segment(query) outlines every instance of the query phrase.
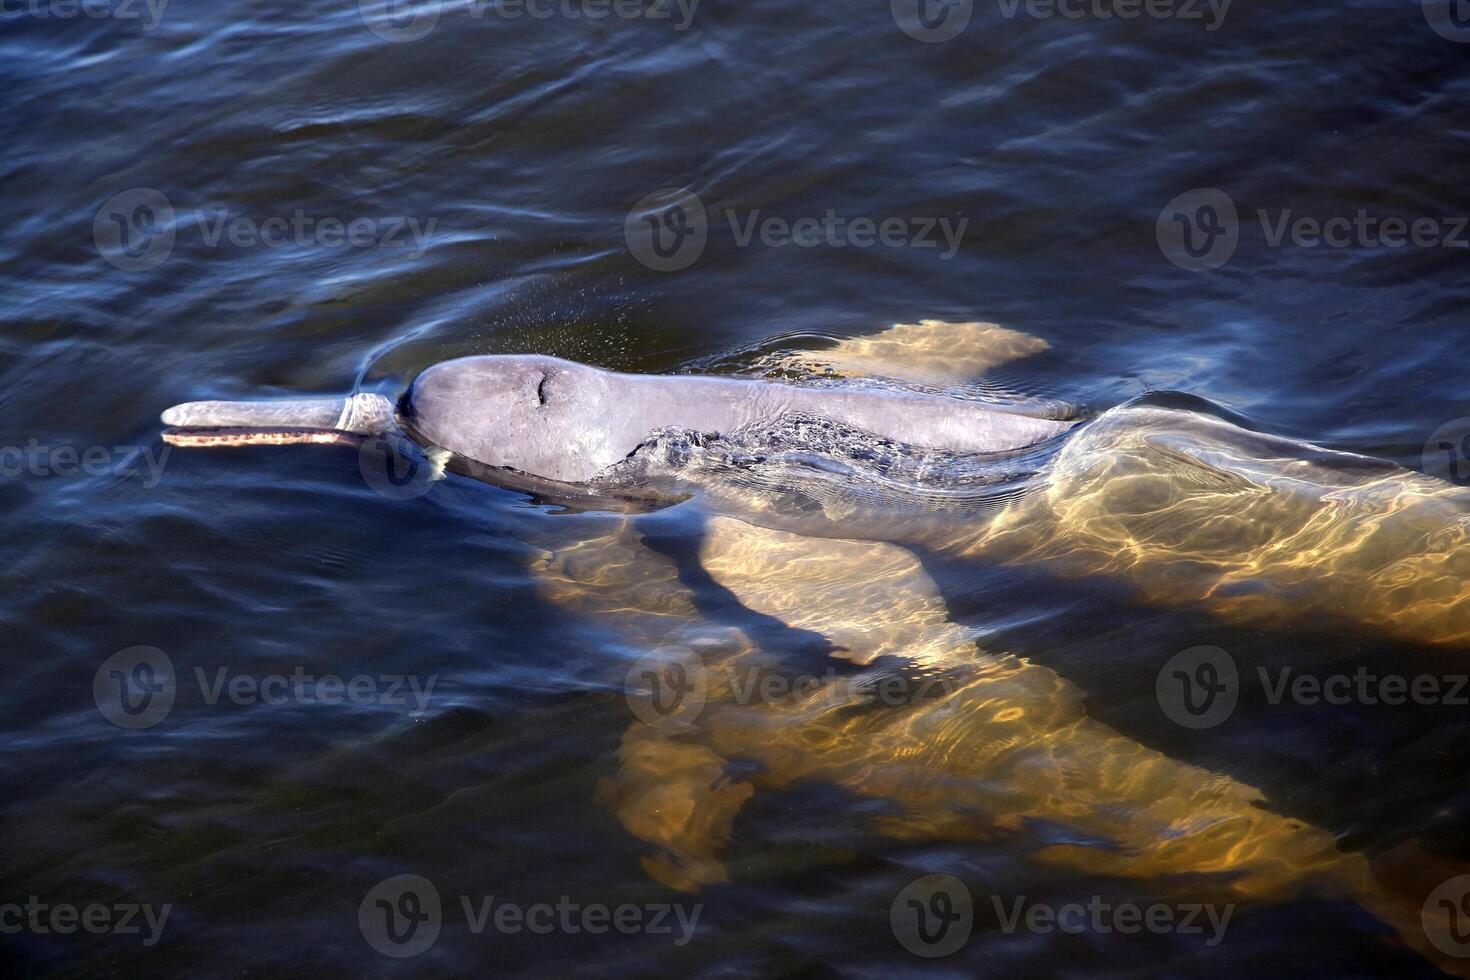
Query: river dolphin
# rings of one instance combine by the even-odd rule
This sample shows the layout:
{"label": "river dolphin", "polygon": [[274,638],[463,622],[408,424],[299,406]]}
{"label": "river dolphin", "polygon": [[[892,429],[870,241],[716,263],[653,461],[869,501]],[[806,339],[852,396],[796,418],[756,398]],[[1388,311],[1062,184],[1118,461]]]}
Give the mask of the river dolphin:
{"label": "river dolphin", "polygon": [[[718,454],[679,471],[707,513],[699,560],[708,577],[750,610],[824,639],[858,670],[894,657],[944,681],[941,697],[882,712],[860,710],[862,694],[834,681],[791,703],[752,705],[732,696],[728,679],[767,668],[779,653],[738,628],[715,627],[701,616],[691,586],[666,556],[646,546],[637,519],[608,513],[601,524],[543,522],[535,571],[544,595],[683,670],[710,667],[698,717],[672,730],[635,719],[598,799],[655,852],[642,859],[649,876],[685,892],[728,880],[722,857],[738,812],[752,793],[814,779],[898,804],[881,829],[898,840],[1004,840],[1033,862],[1160,882],[1178,882],[1221,902],[1274,902],[1316,887],[1352,898],[1442,967],[1454,969],[1424,933],[1443,924],[1418,911],[1423,889],[1387,885],[1364,855],[1341,850],[1331,834],[1266,808],[1256,788],[1173,760],[1088,717],[1081,692],[1045,666],[977,648],[973,635],[949,621],[942,596],[910,548],[991,561],[1040,564],[1062,575],[1101,574],[1129,583],[1146,602],[1198,606],[1230,621],[1290,625],[1306,611],[1424,644],[1461,645],[1470,637],[1470,497],[1461,489],[1385,462],[1261,434],[1195,400],[1152,397],[1084,418],[1030,398],[998,404],[859,383],[796,384],[752,378],[624,375],[541,356],[490,356],[447,361],[423,371],[396,404],[380,394],[270,402],[191,402],[164,412],[169,443],[194,446],[358,442],[402,428],[422,445],[505,473],[592,487],[670,427],[715,437],[788,417],[820,417],[860,430],[864,449],[887,442],[982,458],[1037,451],[1023,488],[973,509],[974,495],[929,489],[907,496],[885,470],[880,495],[832,493],[829,486],[867,473],[810,464],[811,450]],[[1011,332],[926,322],[923,330],[894,329],[776,369],[838,364],[844,377],[882,376],[946,384],[962,374],[966,343],[1005,341],[1006,359],[1044,348]],[[808,498],[819,503],[793,514],[768,499],[803,467],[817,471]],[[919,344],[928,359],[920,378],[889,366]],[[762,763],[746,780],[728,778],[730,759]],[[1024,845],[1034,826],[1063,828]]]}
{"label": "river dolphin", "polygon": [[[868,440],[963,454],[1006,453],[1046,444],[1058,447],[1021,495],[937,521],[930,493],[919,510],[881,506],[905,490],[894,478],[857,508],[827,487],[821,506],[790,513],[751,490],[749,473],[690,469],[676,499],[698,491],[714,511],[811,536],[880,538],[985,560],[1044,564],[1060,575],[1106,575],[1130,583],[1147,602],[1200,606],[1229,621],[1262,625],[1298,621],[1302,613],[1359,624],[1411,642],[1444,645],[1470,644],[1470,490],[1378,460],[1255,432],[1194,402],[1153,398],[1108,409],[1092,420],[1050,416],[1056,406],[1031,399],[998,404],[916,390],[853,384],[802,384],[738,377],[628,375],[540,355],[470,356],[432,366],[420,374],[396,405],[380,394],[263,402],[190,402],[164,411],[165,441],[183,446],[353,442],[403,428],[421,444],[489,470],[585,489],[667,427],[714,435],[789,417],[819,417],[860,430]],[[755,472],[772,463],[746,454]]]}
{"label": "river dolphin", "polygon": [[[655,430],[672,427],[715,433],[732,431],[761,420],[802,413],[828,418],[899,443],[967,453],[994,452],[1031,445],[1067,431],[1075,423],[1032,416],[1017,409],[917,392],[808,386],[735,377],[629,375],[551,357],[530,355],[464,357],[431,366],[417,377],[397,405],[397,417],[423,441],[487,466],[508,468],[530,476],[567,483],[585,483],[638,448]],[[338,433],[372,435],[384,433],[396,414],[384,396],[360,393],[349,398],[256,402],[195,402],[175,406],[162,414],[170,443],[190,445],[332,441]]]}

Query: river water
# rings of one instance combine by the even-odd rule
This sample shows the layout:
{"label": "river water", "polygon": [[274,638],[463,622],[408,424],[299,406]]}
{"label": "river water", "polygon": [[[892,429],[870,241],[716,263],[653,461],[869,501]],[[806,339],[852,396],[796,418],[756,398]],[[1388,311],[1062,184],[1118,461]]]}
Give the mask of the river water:
{"label": "river water", "polygon": [[[693,508],[550,499],[453,473],[436,482],[386,479],[382,457],[334,446],[192,451],[164,446],[157,413],[182,400],[402,391],[420,369],[465,354],[542,353],[638,373],[763,371],[899,324],[992,322],[1038,340],[950,388],[961,397],[1042,400],[1088,419],[1142,399],[1318,446],[1466,479],[1467,144],[1470,34],[1458,5],[1382,0],[1145,4],[784,2],[441,4],[27,0],[0,6],[0,187],[0,502],[7,533],[2,615],[10,671],[0,699],[0,955],[26,975],[536,975],[1434,975],[1470,961],[1416,937],[1419,897],[1446,881],[1451,946],[1469,956],[1457,876],[1470,858],[1465,644],[1349,624],[1287,594],[1265,619],[1160,599],[1170,575],[1131,582],[952,550],[807,536],[789,519],[758,533]],[[775,671],[776,687],[753,699],[717,682],[701,717],[670,725],[629,694],[649,656],[676,662],[688,644],[721,669]],[[1189,725],[1160,693],[1174,656],[1217,647],[1244,680],[1233,712]],[[1392,705],[1355,681],[1342,701],[1276,692],[1283,673],[1430,679],[1437,695]],[[781,683],[859,677],[900,678],[903,702],[819,713]],[[981,482],[1019,487],[1037,467],[1021,458]],[[1414,899],[1364,898],[1368,872]]]}

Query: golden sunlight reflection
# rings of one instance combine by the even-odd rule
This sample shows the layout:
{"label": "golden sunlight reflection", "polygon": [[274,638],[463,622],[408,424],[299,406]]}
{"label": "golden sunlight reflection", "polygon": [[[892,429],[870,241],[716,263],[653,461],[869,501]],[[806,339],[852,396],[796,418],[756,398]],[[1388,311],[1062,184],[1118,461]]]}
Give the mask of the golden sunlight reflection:
{"label": "golden sunlight reflection", "polygon": [[[1256,788],[1173,760],[1087,717],[1080,691],[1052,670],[1019,658],[977,651],[970,631],[951,622],[937,587],[911,552],[887,543],[811,538],[719,517],[707,520],[699,561],[706,573],[749,610],[829,641],[845,672],[822,672],[820,683],[791,696],[751,697],[741,677],[782,666],[782,651],[757,645],[746,630],[703,622],[673,560],[643,545],[635,518],[611,519],[597,533],[550,552],[537,568],[547,596],[609,628],[634,650],[694,648],[707,669],[708,695],[695,716],[669,728],[634,720],[621,742],[617,773],[604,780],[598,796],[630,833],[652,846],[642,865],[653,878],[684,892],[729,880],[721,858],[742,805],[755,793],[815,780],[891,804],[874,829],[899,840],[997,842],[997,860],[1031,860],[1093,873],[1147,879],[1162,891],[1186,889],[1189,901],[1262,902],[1287,899],[1308,887],[1353,898],[1422,950],[1416,909],[1392,900],[1376,885],[1363,856],[1341,852],[1331,834],[1270,810]],[[875,683],[901,678],[898,698],[874,698],[875,687],[849,683],[853,676]],[[732,760],[756,764],[734,779],[725,769]]]}
{"label": "golden sunlight reflection", "polygon": [[1113,576],[1133,584],[1147,602],[1200,605],[1221,618],[1248,624],[1281,625],[1315,615],[1348,620],[1414,643],[1463,645],[1470,641],[1470,491],[1389,464],[1254,433],[1208,415],[1140,404],[1111,410],[1069,437],[1041,482],[1045,490],[1020,499],[967,538],[935,543],[949,551],[990,560],[1045,563],[1061,574]]}
{"label": "golden sunlight reflection", "polygon": [[829,372],[846,377],[881,377],[924,384],[944,385],[968,382],[999,365],[1046,350],[1050,345],[1039,338],[991,323],[942,321],[928,318],[917,323],[895,324],[876,334],[841,339],[835,346],[819,351],[785,351],[757,362],[755,367],[774,372],[818,373]]}

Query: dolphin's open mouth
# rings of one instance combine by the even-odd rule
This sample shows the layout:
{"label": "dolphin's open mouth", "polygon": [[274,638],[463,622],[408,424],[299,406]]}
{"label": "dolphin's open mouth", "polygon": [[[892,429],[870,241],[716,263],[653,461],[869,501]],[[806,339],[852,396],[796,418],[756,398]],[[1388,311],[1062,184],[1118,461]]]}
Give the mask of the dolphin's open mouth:
{"label": "dolphin's open mouth", "polygon": [[174,446],[193,448],[208,447],[236,447],[258,445],[329,444],[360,445],[365,436],[359,434],[317,429],[287,429],[271,430],[234,427],[230,428],[168,428],[161,433],[164,442]]}
{"label": "dolphin's open mouth", "polygon": [[173,406],[162,413],[161,420],[168,427],[161,435],[167,444],[183,447],[234,447],[260,445],[331,444],[359,445],[368,436],[384,433],[394,426],[392,402],[378,394],[358,394],[348,397],[300,399],[252,402],[211,401],[191,402]]}

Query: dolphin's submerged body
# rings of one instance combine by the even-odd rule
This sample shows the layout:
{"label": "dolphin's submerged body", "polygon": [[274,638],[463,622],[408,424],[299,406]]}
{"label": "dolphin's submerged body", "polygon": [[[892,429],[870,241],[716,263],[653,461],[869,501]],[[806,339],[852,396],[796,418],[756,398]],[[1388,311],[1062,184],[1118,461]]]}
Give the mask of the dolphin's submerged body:
{"label": "dolphin's submerged body", "polygon": [[[632,723],[598,799],[654,851],[642,861],[650,877],[687,891],[728,880],[721,856],[741,806],[754,792],[814,779],[897,804],[881,829],[900,840],[1000,840],[1037,863],[1160,882],[1194,881],[1211,900],[1271,902],[1314,888],[1349,896],[1442,965],[1420,922],[1419,903],[1379,884],[1363,855],[1339,850],[1331,834],[1263,807],[1258,789],[1174,760],[1088,717],[1081,692],[1044,665],[984,650],[949,615],[916,553],[1042,566],[1060,575],[1106,576],[1127,584],[1142,602],[1196,607],[1228,621],[1286,628],[1335,624],[1436,646],[1470,644],[1470,496],[1459,487],[1380,461],[1262,434],[1197,399],[1152,395],[1084,419],[1040,401],[987,402],[861,381],[794,384],[746,378],[623,375],[543,356],[461,358],[424,370],[396,405],[379,394],[279,402],[193,402],[165,411],[166,439],[180,445],[356,442],[402,428],[423,446],[475,464],[472,473],[514,486],[522,476],[555,483],[568,493],[651,489],[690,501],[704,521],[698,559],[706,576],[754,612],[822,638],[858,671],[893,657],[946,680],[943,697],[886,711],[856,710],[863,697],[835,683],[790,704],[752,705],[733,698],[719,671],[709,670],[699,713],[672,732],[643,720]],[[700,651],[668,655],[683,672],[711,667],[766,669],[780,655],[742,629],[708,623],[683,573],[644,541],[638,518],[608,514],[603,524],[543,522],[534,570],[544,595],[572,613],[615,629],[621,649]],[[873,373],[869,357],[914,336],[895,331],[833,355],[846,374]],[[747,781],[728,778],[730,759],[761,762]],[[1058,828],[1023,846],[1032,827]],[[1008,333],[1015,354],[1037,349]]]}

